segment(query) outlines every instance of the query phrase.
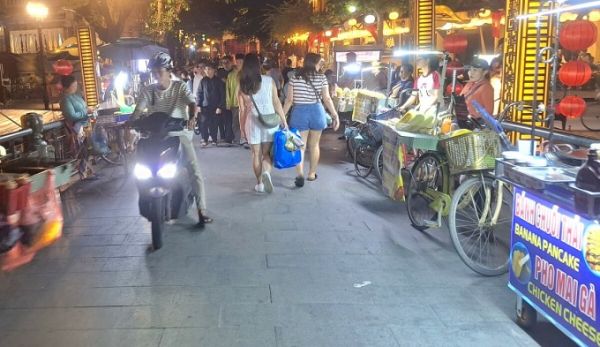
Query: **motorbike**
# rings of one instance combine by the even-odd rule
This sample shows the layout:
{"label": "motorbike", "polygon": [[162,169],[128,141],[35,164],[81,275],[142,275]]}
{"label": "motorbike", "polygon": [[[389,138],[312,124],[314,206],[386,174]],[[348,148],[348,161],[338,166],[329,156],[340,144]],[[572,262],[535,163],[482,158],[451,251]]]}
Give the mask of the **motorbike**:
{"label": "motorbike", "polygon": [[141,215],[151,222],[152,240],[153,249],[157,250],[162,247],[164,226],[167,221],[182,218],[187,214],[189,208],[194,202],[194,197],[188,172],[188,168],[181,149],[179,137],[175,136],[169,136],[169,133],[182,131],[185,127],[185,120],[173,118],[165,113],[155,113],[133,122],[131,126],[142,134],[137,146],[135,166],[133,172],[139,194],[139,207]]}

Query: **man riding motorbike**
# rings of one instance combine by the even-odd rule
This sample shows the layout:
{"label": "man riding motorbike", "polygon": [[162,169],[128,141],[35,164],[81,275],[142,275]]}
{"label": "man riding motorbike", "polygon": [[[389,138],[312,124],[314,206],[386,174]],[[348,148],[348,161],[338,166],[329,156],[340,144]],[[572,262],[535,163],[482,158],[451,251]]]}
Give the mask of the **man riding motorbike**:
{"label": "man riding motorbike", "polygon": [[[158,82],[144,88],[140,94],[136,107],[132,116],[132,120],[139,118],[145,110],[148,115],[160,112],[169,114],[173,118],[187,120],[187,126],[189,130],[193,130],[195,125],[196,105],[195,97],[184,82],[171,79],[173,67],[172,59],[168,54],[160,52],[149,61],[148,66],[153,77]],[[203,228],[207,223],[211,223],[212,219],[206,215],[206,201],[204,183],[192,141],[187,136],[179,136],[180,143],[185,157],[189,164],[192,184],[199,217],[198,228]]]}

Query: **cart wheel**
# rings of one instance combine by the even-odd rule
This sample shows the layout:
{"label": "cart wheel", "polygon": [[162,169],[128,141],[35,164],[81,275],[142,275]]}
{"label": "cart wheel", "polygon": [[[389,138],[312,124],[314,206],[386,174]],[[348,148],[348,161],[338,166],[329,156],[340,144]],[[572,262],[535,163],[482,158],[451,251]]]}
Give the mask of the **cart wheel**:
{"label": "cart wheel", "polygon": [[375,173],[380,182],[383,182],[383,145],[381,145],[377,150],[375,154],[373,166],[374,167]]}
{"label": "cart wheel", "polygon": [[411,169],[411,175],[406,192],[406,205],[409,218],[413,227],[419,231],[423,231],[429,228],[437,217],[437,212],[430,207],[432,200],[427,191],[435,191],[445,193],[449,192],[449,176],[448,167],[437,153],[429,152],[419,157]]}
{"label": "cart wheel", "polygon": [[375,151],[373,147],[364,143],[360,143],[355,147],[354,152],[354,164],[356,173],[361,177],[365,178],[369,176],[373,170],[373,166]]}
{"label": "cart wheel", "polygon": [[529,329],[533,327],[537,322],[537,311],[530,305],[522,299],[518,297],[516,304],[516,323],[520,326],[525,329]]}

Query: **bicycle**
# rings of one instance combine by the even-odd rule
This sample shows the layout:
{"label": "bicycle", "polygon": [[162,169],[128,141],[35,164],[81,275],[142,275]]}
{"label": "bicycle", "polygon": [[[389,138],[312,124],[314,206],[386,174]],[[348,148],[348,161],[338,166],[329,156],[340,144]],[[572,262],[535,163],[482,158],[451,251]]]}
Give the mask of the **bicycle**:
{"label": "bicycle", "polygon": [[[442,141],[445,151],[429,151],[422,155],[415,163],[411,171],[411,177],[407,190],[407,210],[412,226],[421,231],[434,227],[438,228],[442,226],[442,219],[447,218],[452,243],[462,261],[475,272],[485,276],[493,276],[506,273],[508,269],[512,196],[511,189],[493,175],[495,159],[501,147],[513,149],[500,124],[513,106],[524,107],[522,102],[509,104],[500,115],[498,121],[486,113],[483,118],[490,128]],[[468,157],[479,151],[485,155],[489,154],[487,163],[483,157],[477,158]],[[464,153],[459,150],[469,141],[471,148]],[[466,161],[459,163],[455,162],[461,154]],[[467,162],[473,159],[481,160],[477,165]]]}
{"label": "bicycle", "polygon": [[113,115],[108,115],[106,116],[97,116],[94,126],[100,126],[106,132],[107,144],[110,150],[109,152],[100,154],[100,158],[111,165],[119,166],[123,166],[126,177],[129,173],[130,156],[134,152],[135,142],[127,138],[128,130],[130,130],[126,126],[126,122],[118,119]]}

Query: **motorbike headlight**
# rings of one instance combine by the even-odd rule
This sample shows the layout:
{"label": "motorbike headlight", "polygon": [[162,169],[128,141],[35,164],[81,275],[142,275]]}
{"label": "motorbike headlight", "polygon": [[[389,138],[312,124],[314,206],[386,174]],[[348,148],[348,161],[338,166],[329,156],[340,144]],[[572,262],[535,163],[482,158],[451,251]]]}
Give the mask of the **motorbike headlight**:
{"label": "motorbike headlight", "polygon": [[173,179],[176,175],[177,171],[177,167],[175,163],[167,163],[160,168],[157,173],[158,176],[164,179]]}
{"label": "motorbike headlight", "polygon": [[152,171],[146,166],[140,164],[136,164],[134,168],[134,176],[139,180],[146,180],[152,178]]}

